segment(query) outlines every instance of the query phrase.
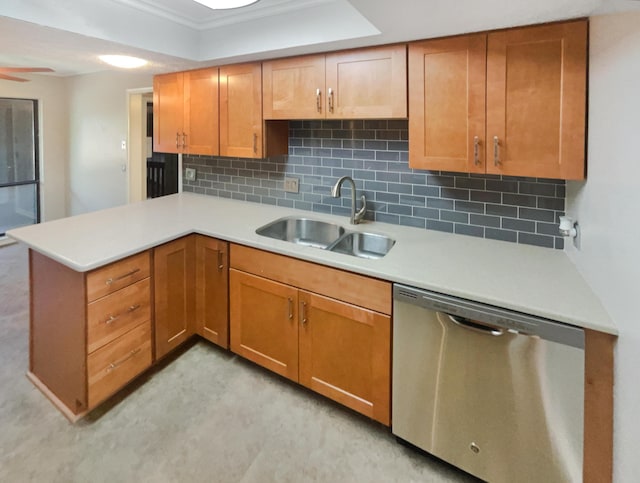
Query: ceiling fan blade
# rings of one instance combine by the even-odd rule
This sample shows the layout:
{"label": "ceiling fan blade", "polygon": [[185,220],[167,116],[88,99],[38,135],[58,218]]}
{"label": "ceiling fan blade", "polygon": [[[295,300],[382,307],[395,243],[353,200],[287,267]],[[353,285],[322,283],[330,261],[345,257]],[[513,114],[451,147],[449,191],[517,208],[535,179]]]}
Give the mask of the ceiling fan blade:
{"label": "ceiling fan blade", "polygon": [[54,72],[54,70],[50,68],[36,67],[0,67],[0,72]]}
{"label": "ceiling fan blade", "polygon": [[29,80],[27,79],[21,78],[4,74],[0,72],[0,80],[7,80],[21,82],[26,82]]}

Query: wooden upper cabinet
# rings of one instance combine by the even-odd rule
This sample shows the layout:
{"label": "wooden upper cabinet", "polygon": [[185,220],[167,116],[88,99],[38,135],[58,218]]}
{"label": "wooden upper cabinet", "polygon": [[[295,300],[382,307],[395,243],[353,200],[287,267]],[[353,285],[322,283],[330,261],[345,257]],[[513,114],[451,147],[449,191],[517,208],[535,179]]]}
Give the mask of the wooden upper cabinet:
{"label": "wooden upper cabinet", "polygon": [[409,122],[409,163],[412,168],[423,169],[484,173],[485,101],[486,35],[479,34],[413,43],[409,47],[409,87],[410,91]]}
{"label": "wooden upper cabinet", "polygon": [[180,136],[183,129],[184,106],[183,91],[183,73],[174,73],[155,76],[153,82],[153,148],[155,152],[174,153],[180,152],[181,142]]}
{"label": "wooden upper cabinet", "polygon": [[196,289],[196,332],[208,340],[224,348],[228,348],[228,243],[201,235],[196,235],[195,245],[196,277],[195,285]]}
{"label": "wooden upper cabinet", "polygon": [[585,175],[585,137],[587,42],[587,21],[573,22],[494,32],[488,35],[487,68],[487,172],[497,174],[566,179],[583,179]]}
{"label": "wooden upper cabinet", "polygon": [[411,168],[565,179],[583,179],[585,174],[586,81],[587,65],[587,21],[570,22],[412,43],[409,47],[410,117],[409,126],[409,163]]}
{"label": "wooden upper cabinet", "polygon": [[194,322],[194,289],[193,284],[195,279],[194,268],[194,256],[195,240],[193,234],[154,248],[154,271],[153,275],[155,304],[155,336],[156,358],[160,358],[181,344],[195,333]]}
{"label": "wooden upper cabinet", "polygon": [[265,119],[328,119],[407,118],[406,45],[402,44],[327,54],[297,57],[263,62],[263,90],[264,106],[263,113]]}
{"label": "wooden upper cabinet", "polygon": [[252,63],[247,64],[233,65],[220,68],[220,155],[225,156],[249,158],[263,158],[262,102],[261,63]]}
{"label": "wooden upper cabinet", "polygon": [[340,119],[393,118],[407,118],[407,45],[402,44],[335,53],[326,55],[326,78],[327,104],[326,117]]}
{"label": "wooden upper cabinet", "polygon": [[154,76],[154,151],[161,152],[213,155],[218,155],[218,68],[210,68],[199,70]]}
{"label": "wooden upper cabinet", "polygon": [[263,62],[263,113],[264,119],[316,119],[325,117],[325,54],[291,58]]}
{"label": "wooden upper cabinet", "polygon": [[218,104],[219,99],[218,84],[218,68],[210,68],[193,71],[184,72],[184,136],[184,151],[190,154],[218,155],[219,151]]}

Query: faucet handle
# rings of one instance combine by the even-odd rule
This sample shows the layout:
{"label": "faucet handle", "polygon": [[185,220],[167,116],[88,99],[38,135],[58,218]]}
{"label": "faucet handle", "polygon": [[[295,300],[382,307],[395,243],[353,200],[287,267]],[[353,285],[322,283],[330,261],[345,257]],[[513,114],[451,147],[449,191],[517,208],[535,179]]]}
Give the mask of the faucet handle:
{"label": "faucet handle", "polygon": [[355,223],[357,223],[364,218],[366,211],[366,198],[364,194],[361,197],[362,205],[361,209],[355,214],[354,219]]}

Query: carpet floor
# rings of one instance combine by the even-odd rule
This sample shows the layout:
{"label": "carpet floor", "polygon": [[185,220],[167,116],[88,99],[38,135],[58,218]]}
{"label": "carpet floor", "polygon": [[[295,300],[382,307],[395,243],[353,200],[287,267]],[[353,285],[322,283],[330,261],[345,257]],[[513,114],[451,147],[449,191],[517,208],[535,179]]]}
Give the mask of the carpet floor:
{"label": "carpet floor", "polygon": [[389,429],[202,340],[196,341],[139,379],[76,424],[72,424],[24,377],[28,367],[28,324],[29,318],[27,250],[19,244],[0,248],[0,482],[300,482],[469,482],[478,480],[436,459],[397,443]]}

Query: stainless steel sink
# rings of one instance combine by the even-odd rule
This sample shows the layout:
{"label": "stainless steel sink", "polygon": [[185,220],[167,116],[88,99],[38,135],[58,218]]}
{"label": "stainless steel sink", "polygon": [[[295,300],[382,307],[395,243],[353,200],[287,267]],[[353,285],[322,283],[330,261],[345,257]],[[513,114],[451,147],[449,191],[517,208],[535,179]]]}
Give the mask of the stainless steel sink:
{"label": "stainless steel sink", "polygon": [[384,257],[395,244],[395,240],[380,234],[360,232],[348,232],[342,226],[327,222],[305,218],[293,217],[286,217],[274,221],[257,229],[256,234],[275,239],[312,247],[323,249],[334,252],[362,258],[377,259]]}
{"label": "stainless steel sink", "polygon": [[336,241],[345,233],[345,229],[339,225],[335,224],[311,219],[294,217],[289,217],[276,220],[257,229],[256,234],[269,237],[302,245],[324,249]]}
{"label": "stainless steel sink", "polygon": [[352,232],[346,234],[329,247],[328,250],[338,253],[346,254],[362,258],[377,259],[384,257],[395,244],[395,240],[383,235],[361,232]]}

